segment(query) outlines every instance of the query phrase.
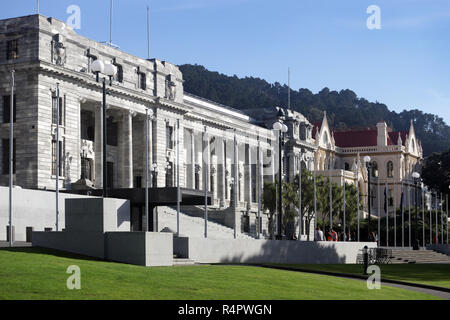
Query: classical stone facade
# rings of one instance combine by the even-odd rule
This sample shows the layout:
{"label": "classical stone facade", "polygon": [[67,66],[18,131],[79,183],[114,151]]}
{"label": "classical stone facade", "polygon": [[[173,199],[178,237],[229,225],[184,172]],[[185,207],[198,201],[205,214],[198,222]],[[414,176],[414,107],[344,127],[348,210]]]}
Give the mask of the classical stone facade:
{"label": "classical stone facade", "polygon": [[[149,132],[150,187],[175,187],[178,171],[181,188],[204,190],[206,181],[208,191],[213,195],[210,216],[222,215],[224,224],[231,226],[234,222],[230,220],[233,197],[232,181],[237,180],[237,211],[238,231],[255,235],[258,227],[264,236],[268,234],[267,217],[261,213],[261,221],[257,220],[258,205],[257,196],[264,180],[275,181],[278,170],[278,135],[271,129],[274,122],[282,120],[288,127],[283,153],[283,172],[286,180],[292,180],[301,166],[325,174],[327,160],[332,159],[332,179],[357,183],[364,193],[368,173],[360,166],[358,179],[353,169],[358,158],[370,153],[379,165],[381,180],[388,160],[394,164],[394,177],[389,179],[397,193],[399,183],[407,177],[422,158],[421,148],[412,128],[408,135],[389,132],[384,123],[379,123],[376,144],[340,145],[335,138],[344,134],[330,130],[325,116],[322,125],[312,125],[302,114],[278,107],[254,111],[250,108],[244,112],[186,93],[183,89],[183,76],[177,66],[157,59],[145,60],[98,42],[80,36],[59,20],[38,15],[0,20],[0,156],[0,185],[8,185],[8,158],[10,79],[10,70],[15,69],[15,119],[14,127],[15,147],[14,183],[24,188],[54,190],[58,179],[60,189],[70,190],[84,172],[95,188],[102,188],[103,148],[103,126],[107,125],[107,185],[112,188],[141,188],[145,185],[146,127]],[[97,59],[114,64],[119,72],[107,87],[107,124],[102,121],[102,86],[92,71],[92,64]],[[56,144],[59,148],[61,161],[60,170],[56,172]],[[176,154],[177,140],[180,146],[179,169]],[[154,114],[146,126],[147,112]],[[355,134],[341,140],[353,139],[360,134]],[[59,142],[55,133],[59,122]],[[59,120],[55,114],[59,105]],[[56,100],[58,86],[60,99]]]}
{"label": "classical stone facade", "polygon": [[[401,206],[402,192],[404,196],[404,205],[414,201],[414,183],[412,173],[416,171],[420,173],[423,157],[421,141],[416,137],[412,120],[409,131],[394,131],[383,121],[379,122],[376,127],[347,130],[334,130],[329,126],[325,112],[323,122],[314,124],[313,134],[317,151],[315,157],[315,167],[318,173],[331,178],[335,182],[341,185],[345,182],[357,185],[362,195],[365,216],[368,211],[368,199],[371,198],[371,215],[378,216],[385,216],[385,200],[384,191],[387,185],[388,195],[388,211],[390,215]],[[370,174],[371,194],[368,198],[369,170],[364,160],[365,156],[369,156],[371,165]]]}
{"label": "classical stone facade", "polygon": [[[237,206],[241,232],[256,233],[257,224],[267,234],[267,216],[261,213],[262,221],[256,220],[258,186],[262,186],[262,179],[273,179],[272,159],[267,157],[276,139],[272,131],[258,125],[251,117],[237,110],[183,92],[183,77],[178,67],[165,61],[141,59],[119,50],[80,36],[59,20],[38,15],[0,20],[0,92],[1,100],[0,151],[3,160],[0,164],[0,185],[8,185],[9,120],[10,70],[15,69],[15,121],[14,125],[15,149],[14,183],[24,188],[54,190],[58,178],[60,190],[70,190],[84,172],[95,188],[102,188],[103,149],[102,86],[92,71],[92,63],[97,59],[114,64],[119,72],[107,88],[107,185],[112,188],[143,188],[145,180],[146,111],[154,114],[148,124],[151,186],[156,187],[175,186],[177,175],[176,142],[180,144],[179,177],[181,187],[202,190],[206,180],[208,189],[213,195],[212,207],[227,213],[232,202],[232,179],[238,179]],[[238,174],[234,178],[234,138],[236,134]],[[56,147],[58,143],[61,157],[60,170],[56,172]],[[59,142],[56,141],[56,128],[59,121]],[[257,178],[258,164],[262,167],[259,182]],[[55,117],[58,104],[60,117]],[[56,97],[59,86],[59,104]]]}

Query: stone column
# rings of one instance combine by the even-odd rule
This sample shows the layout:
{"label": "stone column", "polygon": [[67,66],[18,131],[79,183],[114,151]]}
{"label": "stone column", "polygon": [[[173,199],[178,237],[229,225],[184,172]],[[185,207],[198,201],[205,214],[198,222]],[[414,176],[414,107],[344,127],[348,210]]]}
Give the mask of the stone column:
{"label": "stone column", "polygon": [[195,151],[196,153],[195,146],[195,137],[194,130],[193,128],[190,132],[190,136],[191,152],[191,160],[190,158],[191,166],[190,170],[191,180],[191,188],[194,189],[195,189],[195,156],[196,158]]}
{"label": "stone column", "polygon": [[103,159],[102,157],[103,149],[102,145],[103,141],[103,127],[102,112],[102,108],[101,104],[96,106],[95,113],[95,141],[94,145],[95,157],[95,177],[94,186],[101,189],[103,180]]}
{"label": "stone column", "polygon": [[225,192],[226,184],[225,173],[226,169],[225,150],[224,142],[225,142],[223,138],[218,139],[217,148],[217,156],[218,160],[217,169],[217,192],[218,198],[220,202],[220,205],[223,206],[225,202]]}
{"label": "stone column", "polygon": [[166,160],[166,121],[158,115],[152,127],[153,131],[153,157],[154,161],[152,161],[158,165],[158,172],[156,180],[157,180],[157,187],[161,187],[165,186]]}
{"label": "stone column", "polygon": [[245,162],[246,161],[245,167],[246,169],[244,176],[246,189],[246,194],[245,201],[247,201],[247,205],[251,205],[252,201],[252,185],[253,187],[252,180],[252,150],[250,145],[245,145],[247,149]]}
{"label": "stone column", "polygon": [[123,162],[123,187],[128,188],[133,188],[133,150],[132,127],[132,122],[133,116],[131,111],[126,111],[123,115],[122,121],[123,121],[122,127],[123,129],[121,140],[122,138]]}

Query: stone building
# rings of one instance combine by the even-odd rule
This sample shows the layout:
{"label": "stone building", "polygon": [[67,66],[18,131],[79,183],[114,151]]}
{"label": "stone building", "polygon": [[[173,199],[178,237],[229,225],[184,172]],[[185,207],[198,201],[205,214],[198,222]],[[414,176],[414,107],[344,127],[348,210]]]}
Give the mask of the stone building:
{"label": "stone building", "polygon": [[333,182],[343,186],[344,181],[348,183],[357,184],[362,195],[365,217],[368,211],[368,195],[369,171],[364,160],[365,156],[370,156],[371,216],[385,216],[384,204],[385,200],[384,191],[387,185],[388,194],[387,198],[390,215],[400,207],[402,194],[404,194],[404,204],[414,201],[414,182],[411,174],[415,171],[420,173],[423,156],[421,141],[416,137],[412,120],[409,131],[394,131],[383,121],[379,122],[376,127],[346,130],[334,130],[329,126],[325,112],[322,123],[315,123],[313,133],[317,150],[315,157],[315,167],[318,173],[331,178]]}
{"label": "stone building", "polygon": [[[141,59],[120,50],[78,35],[62,21],[39,15],[0,20],[0,94],[2,98],[0,112],[0,152],[2,159],[0,166],[0,185],[8,185],[9,149],[10,70],[15,69],[14,122],[14,184],[28,189],[55,190],[57,180],[61,190],[70,190],[81,177],[82,170],[94,188],[102,188],[103,151],[102,86],[92,71],[92,63],[98,59],[115,65],[118,73],[107,87],[107,186],[112,189],[145,187],[145,170],[146,112],[150,111],[153,115],[148,125],[149,135],[150,187],[160,188],[176,186],[176,140],[180,144],[179,178],[181,187],[203,191],[205,171],[208,191],[212,194],[211,217],[221,215],[222,223],[231,227],[232,181],[237,178],[237,209],[238,231],[255,235],[257,226],[262,234],[267,235],[267,217],[261,213],[261,220],[257,221],[257,189],[263,178],[271,180],[276,170],[271,150],[276,140],[272,131],[257,124],[254,119],[242,112],[184,92],[182,75],[178,67],[165,61]],[[234,135],[237,141],[237,177],[234,177]],[[60,154],[59,172],[56,172],[56,147],[58,143]],[[55,141],[57,123],[59,123],[59,141]],[[257,175],[257,165],[261,164],[261,174]],[[59,85],[59,103],[56,94]],[[56,108],[59,104],[59,119]]]}
{"label": "stone building", "polygon": [[[9,129],[10,98],[14,100],[14,184],[26,189],[55,190],[57,181],[61,190],[70,191],[83,172],[94,188],[102,188],[103,156],[102,83],[98,82],[91,66],[96,59],[113,64],[118,70],[114,79],[107,79],[107,186],[112,189],[145,187],[145,144],[148,130],[150,188],[175,187],[179,171],[180,187],[200,191],[206,187],[212,198],[209,214],[210,218],[228,227],[233,226],[235,218],[240,233],[254,236],[258,231],[264,236],[268,235],[268,218],[262,212],[258,221],[258,192],[263,180],[275,181],[279,165],[275,155],[278,151],[278,134],[271,129],[274,122],[282,120],[288,127],[283,152],[283,171],[285,179],[292,181],[300,166],[326,174],[330,158],[333,180],[357,183],[363,193],[367,188],[367,172],[361,167],[357,176],[354,169],[358,158],[370,153],[377,166],[381,183],[387,177],[397,199],[401,182],[410,177],[412,170],[422,159],[422,149],[412,126],[409,133],[391,132],[385,123],[379,123],[376,131],[348,132],[331,131],[325,115],[322,124],[312,124],[300,113],[277,107],[254,111],[250,107],[244,112],[190,94],[183,91],[183,76],[178,67],[166,61],[142,59],[107,45],[82,37],[61,21],[39,15],[0,20],[0,185],[8,185]],[[182,211],[192,216],[201,216],[201,207],[182,208]],[[237,179],[236,215],[232,213],[233,183]],[[15,69],[15,95],[11,98],[10,85],[10,70]],[[57,144],[60,154],[59,172],[56,172]],[[180,146],[179,169],[176,154],[177,140]],[[146,127],[146,112],[153,114]],[[234,145],[235,136],[237,144],[235,162]],[[60,131],[56,136],[57,123]]]}

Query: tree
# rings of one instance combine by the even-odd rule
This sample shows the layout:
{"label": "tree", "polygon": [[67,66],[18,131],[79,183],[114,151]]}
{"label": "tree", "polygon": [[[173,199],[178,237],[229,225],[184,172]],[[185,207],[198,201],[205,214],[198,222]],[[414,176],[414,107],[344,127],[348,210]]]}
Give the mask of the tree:
{"label": "tree", "polygon": [[436,191],[441,192],[447,194],[449,193],[450,179],[450,148],[448,150],[442,153],[434,153],[427,157],[424,162],[424,166],[422,172],[422,176],[424,183],[432,189]]}
{"label": "tree", "polygon": [[[401,112],[390,111],[386,105],[378,102],[370,102],[362,97],[358,97],[352,90],[345,89],[338,92],[325,88],[314,95],[309,89],[302,89],[296,90],[291,90],[291,107],[296,111],[300,112],[312,122],[322,121],[323,111],[327,111],[327,115],[331,126],[342,129],[353,127],[362,127],[375,126],[379,120],[383,120],[397,130],[408,131],[410,126],[410,121],[413,119],[416,135],[420,138],[425,156],[435,152],[442,152],[450,147],[450,128],[441,117],[415,109]],[[250,77],[242,78],[232,77],[207,70],[204,66],[186,64],[180,66],[185,81],[184,86],[185,91],[238,109],[259,108],[270,106],[280,106],[287,105],[288,87],[277,82],[272,84],[262,79]]]}

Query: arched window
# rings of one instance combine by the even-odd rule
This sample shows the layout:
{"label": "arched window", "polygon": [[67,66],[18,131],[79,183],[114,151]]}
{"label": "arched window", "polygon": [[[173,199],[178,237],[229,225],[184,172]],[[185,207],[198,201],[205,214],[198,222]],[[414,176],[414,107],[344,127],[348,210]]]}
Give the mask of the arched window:
{"label": "arched window", "polygon": [[391,161],[390,160],[387,164],[387,177],[391,178],[393,177],[394,169],[393,162]]}
{"label": "arched window", "polygon": [[373,178],[379,177],[378,176],[378,165],[376,161],[373,161],[372,164],[372,169],[371,173]]}
{"label": "arched window", "polygon": [[347,162],[345,162],[344,166],[344,170],[349,171],[350,169],[350,164]]}
{"label": "arched window", "polygon": [[326,132],[324,134],[323,141],[325,145],[328,145],[328,136]]}
{"label": "arched window", "polygon": [[412,151],[415,152],[415,141],[416,140],[412,139]]}

